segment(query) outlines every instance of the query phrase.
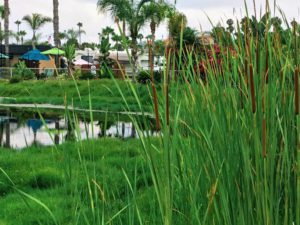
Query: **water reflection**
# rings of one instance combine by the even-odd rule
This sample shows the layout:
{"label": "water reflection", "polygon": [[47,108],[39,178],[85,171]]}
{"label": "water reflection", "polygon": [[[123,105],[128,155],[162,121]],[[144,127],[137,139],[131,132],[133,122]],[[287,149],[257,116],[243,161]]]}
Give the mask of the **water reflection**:
{"label": "water reflection", "polygon": [[9,147],[15,149],[21,149],[32,145],[41,146],[57,145],[69,140],[83,140],[89,138],[111,137],[118,138],[136,138],[137,136],[136,130],[131,122],[124,122],[120,121],[116,122],[106,122],[100,121],[89,123],[80,122],[76,125],[72,122],[65,119],[59,119],[43,120],[32,118],[20,121],[11,117],[0,117],[0,146]]}

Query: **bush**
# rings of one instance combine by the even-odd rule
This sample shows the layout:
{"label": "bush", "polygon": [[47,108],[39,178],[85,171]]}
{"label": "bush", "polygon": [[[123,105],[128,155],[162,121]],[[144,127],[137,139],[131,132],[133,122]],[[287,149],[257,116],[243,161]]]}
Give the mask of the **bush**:
{"label": "bush", "polygon": [[96,76],[91,73],[92,72],[86,71],[82,71],[80,76],[79,77],[80,80],[87,80],[94,79]]}
{"label": "bush", "polygon": [[29,69],[27,68],[28,69],[24,70],[21,76],[22,76],[23,80],[30,80],[35,78],[35,73]]}
{"label": "bush", "polygon": [[137,80],[138,82],[143,84],[150,83],[151,80],[150,73],[149,71],[143,71],[145,70],[141,71],[140,71],[137,77]]}
{"label": "bush", "polygon": [[10,78],[9,82],[12,84],[21,82],[23,80],[21,76],[19,75],[14,75],[14,76]]}
{"label": "bush", "polygon": [[40,79],[46,79],[47,77],[48,76],[44,73],[40,73],[42,74],[39,74],[37,78]]}
{"label": "bush", "polygon": [[[151,81],[150,71],[147,71],[144,70],[140,71],[137,77],[137,80],[138,82],[143,84],[150,83]],[[160,83],[162,79],[163,74],[162,73],[161,71],[154,71],[154,79],[155,83]]]}
{"label": "bush", "polygon": [[73,73],[73,75],[75,79],[79,79],[80,78],[82,74],[81,69],[76,69]]}
{"label": "bush", "polygon": [[[13,71],[13,77],[17,76],[21,78],[22,79],[18,81],[18,82],[22,80],[29,80],[35,78],[35,73],[26,66],[25,62],[22,61],[20,62],[19,63],[15,65],[15,69]],[[18,80],[18,78],[16,79],[14,79],[14,81]]]}
{"label": "bush", "polygon": [[108,68],[105,64],[104,66],[102,66],[99,72],[100,79],[101,78],[111,78],[111,74],[113,74],[113,70],[109,67]]}

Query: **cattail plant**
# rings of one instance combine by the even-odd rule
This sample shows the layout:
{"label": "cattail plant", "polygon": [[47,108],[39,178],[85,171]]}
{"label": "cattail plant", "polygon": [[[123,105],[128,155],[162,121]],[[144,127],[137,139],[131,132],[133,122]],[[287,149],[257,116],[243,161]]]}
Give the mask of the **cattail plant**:
{"label": "cattail plant", "polygon": [[153,65],[154,67],[153,60],[153,47],[153,43],[148,43],[149,53],[150,69],[151,83],[153,98],[154,108],[156,124],[156,129],[158,132],[161,128],[159,115],[158,102],[158,98],[156,89],[155,85],[154,74]]}
{"label": "cattail plant", "polygon": [[294,79],[295,85],[295,114],[298,115],[299,115],[299,68],[297,67],[296,66]]}
{"label": "cattail plant", "polygon": [[263,146],[262,150],[263,148],[262,153],[262,154],[265,159],[267,155],[267,131],[266,124],[266,120],[267,119],[263,118],[262,125],[262,146]]}
{"label": "cattail plant", "polygon": [[253,71],[253,65],[251,64],[249,65],[250,75],[250,86],[251,100],[252,110],[253,114],[256,113],[256,107],[255,92],[254,76]]}

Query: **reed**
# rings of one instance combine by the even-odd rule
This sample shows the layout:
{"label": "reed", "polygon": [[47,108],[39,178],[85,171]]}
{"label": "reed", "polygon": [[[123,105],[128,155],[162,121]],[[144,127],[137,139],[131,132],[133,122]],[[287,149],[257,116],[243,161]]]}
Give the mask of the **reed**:
{"label": "reed", "polygon": [[295,114],[298,115],[299,115],[299,70],[298,66],[295,70],[294,80],[295,84]]}
{"label": "reed", "polygon": [[249,65],[250,75],[250,90],[251,96],[252,112],[253,114],[256,113],[256,102],[255,87],[254,81],[253,66],[252,64]]}
{"label": "reed", "polygon": [[[245,33],[238,27],[236,36],[226,42],[220,44],[220,55],[213,51],[213,59],[222,58],[221,66],[210,62],[211,58],[206,54],[199,55],[197,60],[205,62],[205,80],[201,82],[199,70],[193,71],[195,49],[186,47],[181,39],[180,49],[168,52],[164,84],[160,86],[153,83],[146,87],[151,111],[156,119],[155,128],[160,128],[155,138],[144,130],[150,130],[153,125],[147,120],[144,97],[139,94],[139,87],[130,81],[124,85],[113,79],[117,91],[124,102],[124,109],[129,111],[133,102],[144,117],[130,116],[139,137],[139,145],[128,146],[123,143],[118,144],[127,148],[126,155],[121,150],[114,152],[116,146],[102,147],[110,141],[106,138],[103,143],[80,142],[69,151],[62,151],[64,160],[70,158],[70,162],[60,166],[65,170],[65,193],[72,200],[70,217],[73,224],[147,224],[180,225],[190,224],[209,225],[213,224],[232,225],[291,225],[300,223],[300,187],[299,114],[299,69],[294,49],[296,36],[291,29],[287,29],[285,35],[280,38],[275,37],[283,34],[278,31],[271,32],[267,29],[260,36],[249,23],[252,17],[247,16]],[[74,121],[74,129],[78,131],[76,114],[69,114]],[[94,105],[91,95],[88,102],[90,110]],[[235,55],[228,55],[228,47],[234,49]],[[106,157],[111,154],[120,156],[117,160]],[[57,224],[64,224],[63,219],[56,217]],[[164,89],[164,94],[155,94],[155,90]],[[277,43],[284,38],[282,46]],[[268,1],[266,12],[270,12]],[[75,171],[71,168],[77,164]]]}

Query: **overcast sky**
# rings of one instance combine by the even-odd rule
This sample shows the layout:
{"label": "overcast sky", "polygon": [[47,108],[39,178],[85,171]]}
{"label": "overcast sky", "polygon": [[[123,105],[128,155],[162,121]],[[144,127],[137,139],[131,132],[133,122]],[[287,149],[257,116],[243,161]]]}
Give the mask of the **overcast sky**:
{"label": "overcast sky", "polygon": [[[241,18],[245,13],[244,0],[177,0],[177,9],[187,15],[189,26],[201,30],[206,31],[211,29],[211,25],[208,18],[215,24],[219,22],[224,23],[229,18]],[[97,33],[99,33],[103,27],[110,26],[114,26],[113,22],[109,14],[99,14],[97,10],[97,0],[60,0],[59,10],[60,20],[60,31],[72,28],[77,29],[76,25],[79,21],[83,23],[83,29],[87,32],[82,38],[83,41],[94,42],[98,41]],[[40,13],[52,17],[52,0],[10,0],[11,15],[10,18],[10,29],[16,31],[16,25],[13,23],[17,20],[21,20],[24,15],[34,13]],[[284,10],[286,16],[290,21],[294,18],[298,21],[300,21],[300,0],[277,0],[277,5]],[[52,38],[53,28],[52,24],[48,24],[41,29],[42,37],[43,40],[47,40],[51,36]],[[157,38],[160,38],[167,35],[164,23],[158,30]],[[255,0],[258,13],[264,7],[263,3],[266,0]],[[22,23],[20,29],[28,32],[27,40],[31,37],[31,33],[26,24]],[[253,0],[248,0],[249,11],[253,13]],[[144,36],[148,35],[149,33],[148,29],[144,29]],[[277,15],[280,15],[277,10]]]}

